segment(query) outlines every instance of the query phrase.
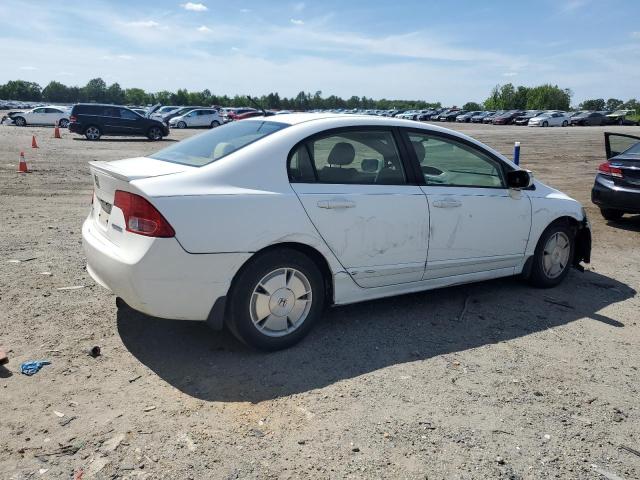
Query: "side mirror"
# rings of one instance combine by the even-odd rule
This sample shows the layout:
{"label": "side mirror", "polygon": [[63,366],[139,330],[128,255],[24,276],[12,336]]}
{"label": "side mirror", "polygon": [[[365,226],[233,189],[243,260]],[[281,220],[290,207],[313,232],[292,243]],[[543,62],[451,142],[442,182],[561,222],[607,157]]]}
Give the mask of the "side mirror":
{"label": "side mirror", "polygon": [[525,189],[531,187],[533,184],[533,173],[530,171],[521,169],[519,170],[508,171],[506,176],[507,182],[507,187],[514,189]]}

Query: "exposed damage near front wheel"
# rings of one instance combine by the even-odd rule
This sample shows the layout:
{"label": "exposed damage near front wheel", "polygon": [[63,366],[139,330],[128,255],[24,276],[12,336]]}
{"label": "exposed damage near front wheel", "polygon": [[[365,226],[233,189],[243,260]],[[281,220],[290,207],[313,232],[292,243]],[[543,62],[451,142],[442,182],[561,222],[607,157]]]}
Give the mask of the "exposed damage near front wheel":
{"label": "exposed damage near front wheel", "polygon": [[585,212],[582,222],[580,222],[575,235],[575,252],[573,260],[573,267],[580,271],[584,271],[584,268],[581,262],[590,263],[592,243],[592,238],[591,231],[588,219]]}

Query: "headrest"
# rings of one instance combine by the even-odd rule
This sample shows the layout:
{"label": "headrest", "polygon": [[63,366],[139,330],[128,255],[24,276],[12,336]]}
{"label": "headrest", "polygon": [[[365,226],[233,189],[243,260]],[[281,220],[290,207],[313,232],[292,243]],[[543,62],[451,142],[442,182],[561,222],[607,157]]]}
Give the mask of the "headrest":
{"label": "headrest", "polygon": [[355,158],[355,150],[353,146],[349,143],[343,142],[338,143],[332,148],[328,157],[328,163],[331,165],[337,165],[342,166],[351,164]]}
{"label": "headrest", "polygon": [[361,162],[361,170],[364,172],[373,173],[378,171],[379,169],[379,160],[375,159],[363,159]]}
{"label": "headrest", "polygon": [[416,141],[411,141],[412,145],[415,151],[418,161],[421,162],[425,159],[425,152],[426,154],[425,148],[422,142]]}
{"label": "headrest", "polygon": [[217,144],[214,150],[214,153],[213,158],[216,159],[220,158],[231,153],[236,150],[236,149],[233,144],[226,142],[222,142]]}

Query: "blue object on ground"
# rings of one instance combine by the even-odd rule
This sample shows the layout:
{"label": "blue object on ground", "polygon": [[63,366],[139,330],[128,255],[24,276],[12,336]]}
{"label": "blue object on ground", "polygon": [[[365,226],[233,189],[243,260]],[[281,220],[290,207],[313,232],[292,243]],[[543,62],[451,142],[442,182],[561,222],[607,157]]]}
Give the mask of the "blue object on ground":
{"label": "blue object on ground", "polygon": [[29,376],[33,375],[39,371],[43,366],[51,364],[51,362],[46,360],[42,360],[40,361],[28,361],[21,364],[21,373]]}
{"label": "blue object on ground", "polygon": [[520,142],[515,142],[514,149],[514,155],[513,162],[517,165],[519,165],[520,153]]}

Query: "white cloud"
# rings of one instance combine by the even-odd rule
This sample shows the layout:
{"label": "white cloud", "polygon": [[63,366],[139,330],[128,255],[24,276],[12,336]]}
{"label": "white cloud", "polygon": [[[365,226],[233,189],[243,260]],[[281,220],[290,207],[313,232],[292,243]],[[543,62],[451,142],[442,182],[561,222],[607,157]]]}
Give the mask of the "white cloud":
{"label": "white cloud", "polygon": [[197,31],[204,33],[208,33],[213,31],[208,27],[204,25],[203,25],[199,27],[198,26]]}
{"label": "white cloud", "polygon": [[159,26],[159,23],[152,20],[148,20],[144,21],[139,21],[127,22],[126,25],[131,27],[138,28],[154,28]]}
{"label": "white cloud", "polygon": [[297,19],[291,18],[290,21],[292,24],[297,25],[304,25],[304,21],[300,19]]}
{"label": "white cloud", "polygon": [[209,8],[204,5],[205,4],[199,3],[188,2],[180,5],[186,10],[200,12],[207,11],[208,9]]}
{"label": "white cloud", "polygon": [[508,77],[513,77],[517,75],[517,72],[505,72],[504,74],[503,72],[503,76]]}
{"label": "white cloud", "polygon": [[633,31],[635,32],[631,32],[631,37],[636,39],[640,39],[640,31]]}
{"label": "white cloud", "polygon": [[239,12],[244,13],[249,13],[253,10],[247,8],[243,8],[239,10],[241,11]]}
{"label": "white cloud", "polygon": [[20,66],[19,69],[25,71],[33,71],[37,70],[37,67],[31,66]]}

